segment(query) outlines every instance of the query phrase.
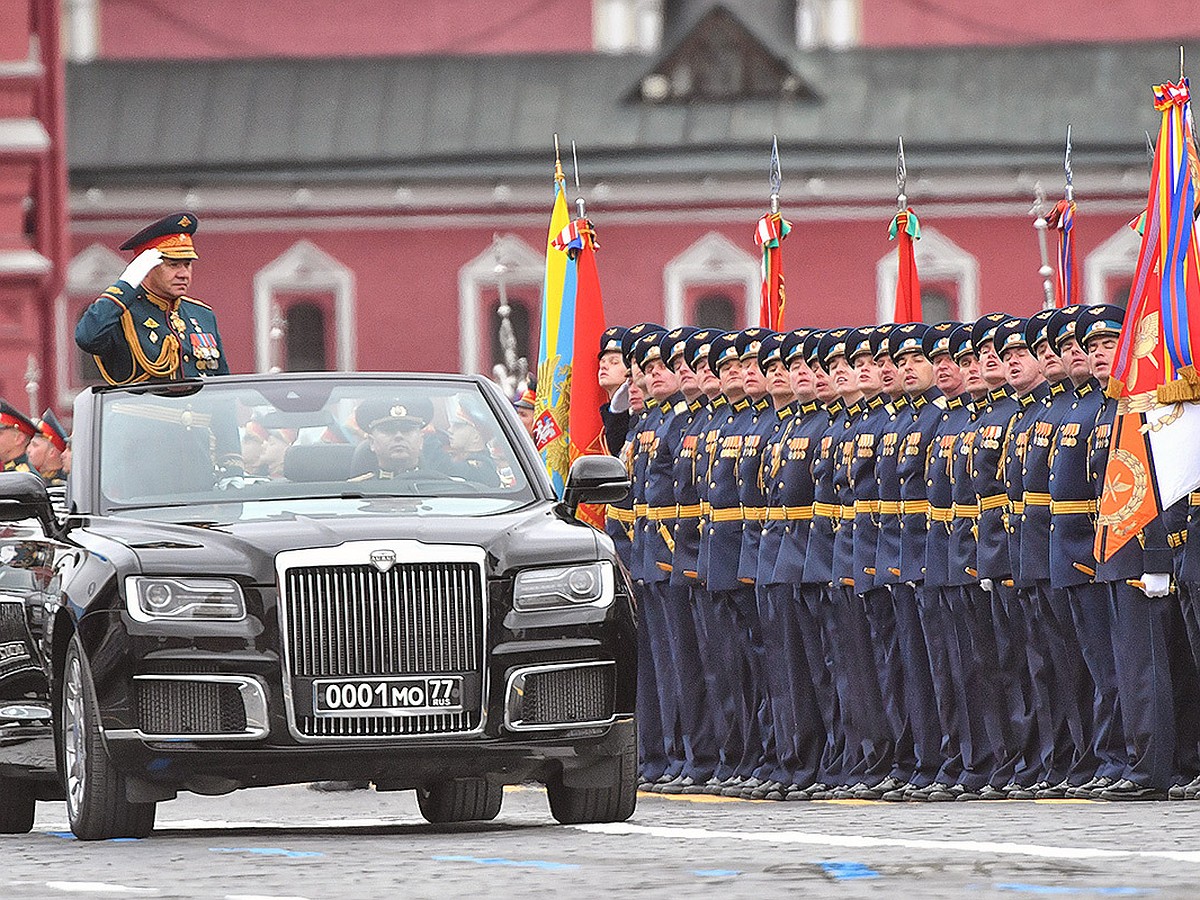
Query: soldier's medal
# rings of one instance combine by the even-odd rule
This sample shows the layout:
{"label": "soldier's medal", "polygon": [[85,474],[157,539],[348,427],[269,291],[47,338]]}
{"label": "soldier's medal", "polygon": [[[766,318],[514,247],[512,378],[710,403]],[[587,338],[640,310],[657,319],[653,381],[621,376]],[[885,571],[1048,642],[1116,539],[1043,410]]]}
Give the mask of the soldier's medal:
{"label": "soldier's medal", "polygon": [[186,332],[186,325],[183,319],[176,311],[171,311],[170,316],[171,326],[178,332],[182,333]]}
{"label": "soldier's medal", "polygon": [[148,338],[151,342],[156,344],[159,339],[157,334],[155,331],[151,331],[148,336]]}
{"label": "soldier's medal", "polygon": [[148,317],[143,323],[144,327],[154,329],[162,327],[154,318]]}

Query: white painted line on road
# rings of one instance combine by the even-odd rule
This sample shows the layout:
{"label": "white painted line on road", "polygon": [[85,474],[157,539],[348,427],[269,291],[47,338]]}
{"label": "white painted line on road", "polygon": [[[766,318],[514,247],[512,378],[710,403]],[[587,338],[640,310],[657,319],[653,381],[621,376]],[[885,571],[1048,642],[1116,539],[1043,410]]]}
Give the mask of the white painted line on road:
{"label": "white painted line on road", "polygon": [[676,826],[646,826],[628,823],[595,824],[566,826],[590,833],[617,836],[645,836],[679,840],[705,840],[789,844],[857,849],[874,847],[920,849],[941,851],[961,851],[967,853],[1029,856],[1059,859],[1109,859],[1152,858],[1195,863],[1200,861],[1200,850],[1179,851],[1161,850],[1118,850],[1088,847],[1068,847],[1005,842],[967,841],[928,839],[885,838],[855,835],[840,835],[795,831],[728,831]]}
{"label": "white painted line on road", "polygon": [[45,883],[47,887],[65,892],[118,894],[123,893],[135,894],[156,893],[155,889],[149,888],[132,887],[119,884],[99,882],[69,881],[50,881]]}
{"label": "white painted line on road", "polygon": [[225,895],[224,900],[309,900],[309,898],[299,896],[287,895],[266,895],[244,894],[236,894],[234,895]]}

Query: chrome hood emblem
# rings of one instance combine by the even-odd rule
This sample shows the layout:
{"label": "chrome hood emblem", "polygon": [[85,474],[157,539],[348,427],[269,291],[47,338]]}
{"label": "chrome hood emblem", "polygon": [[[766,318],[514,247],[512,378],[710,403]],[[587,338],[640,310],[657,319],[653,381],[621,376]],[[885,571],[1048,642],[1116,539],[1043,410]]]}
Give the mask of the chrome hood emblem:
{"label": "chrome hood emblem", "polygon": [[380,573],[387,573],[394,565],[396,561],[396,553],[391,550],[382,549],[370,552],[370,561]]}

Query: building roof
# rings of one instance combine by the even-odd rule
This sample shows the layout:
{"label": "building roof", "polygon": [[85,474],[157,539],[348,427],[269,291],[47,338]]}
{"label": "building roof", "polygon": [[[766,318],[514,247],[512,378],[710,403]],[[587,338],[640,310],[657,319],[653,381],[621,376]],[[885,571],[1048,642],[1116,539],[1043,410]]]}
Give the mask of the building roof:
{"label": "building roof", "polygon": [[[1073,123],[1075,164],[1145,165],[1143,129],[1158,130],[1150,87],[1178,72],[1177,44],[1071,45],[923,49],[777,50],[752,35],[724,58],[683,52],[691,39],[701,48],[706,28],[730,27],[727,14],[708,16],[678,43],[657,56],[599,54],[88,63],[68,66],[68,157],[73,185],[184,184],[270,180],[423,182],[495,177],[544,179],[553,133],[578,143],[592,179],[763,173],[771,137],[776,134],[789,171],[848,173],[891,168],[897,134],[904,136],[908,158],[927,169],[1023,166],[1061,157],[1067,123]],[[777,95],[737,91],[740,77],[751,70],[782,79]]]}

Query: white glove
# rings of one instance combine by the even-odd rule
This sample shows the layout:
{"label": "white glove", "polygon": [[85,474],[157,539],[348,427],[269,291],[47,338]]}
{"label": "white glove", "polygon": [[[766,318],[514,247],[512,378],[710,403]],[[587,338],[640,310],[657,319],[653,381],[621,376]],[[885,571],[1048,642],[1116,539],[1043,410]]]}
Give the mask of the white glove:
{"label": "white glove", "polygon": [[1143,593],[1149,598],[1157,598],[1166,596],[1169,592],[1170,584],[1170,575],[1166,573],[1155,573],[1151,574],[1147,573],[1142,575],[1141,579]]}
{"label": "white glove", "polygon": [[622,413],[627,412],[630,408],[630,385],[627,380],[616,390],[610,399],[609,406],[611,412],[616,413]]}
{"label": "white glove", "polygon": [[119,280],[134,288],[139,287],[142,281],[163,259],[162,253],[157,248],[150,248],[142,252],[132,260],[119,277]]}
{"label": "white glove", "polygon": [[989,578],[985,578],[980,580],[980,587],[986,592],[990,593],[994,590],[993,580]]}

